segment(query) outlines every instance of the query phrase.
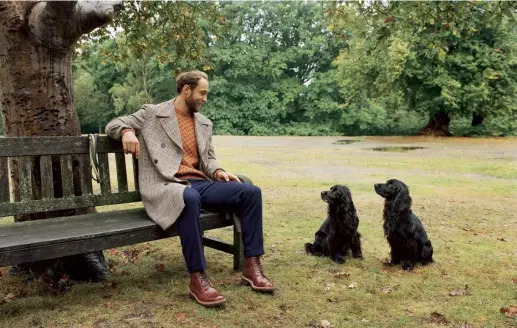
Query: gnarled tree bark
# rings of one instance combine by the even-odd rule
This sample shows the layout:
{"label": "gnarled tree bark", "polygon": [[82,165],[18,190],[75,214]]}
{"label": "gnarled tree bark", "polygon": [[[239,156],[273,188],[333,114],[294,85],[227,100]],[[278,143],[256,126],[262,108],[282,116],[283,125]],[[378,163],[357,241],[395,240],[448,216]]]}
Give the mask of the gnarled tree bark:
{"label": "gnarled tree bark", "polygon": [[[5,136],[77,136],[81,133],[77,114],[74,103],[72,84],[72,58],[75,44],[81,36],[109,22],[114,12],[120,8],[122,1],[51,1],[47,2],[5,1],[0,3],[0,107]],[[72,270],[71,277],[80,280],[101,280],[109,272],[105,266],[102,252],[95,252],[58,260],[63,270]],[[37,219],[72,214],[62,211],[15,217],[15,221]],[[40,271],[50,265],[55,265],[56,261],[46,261],[17,267],[14,271],[25,270]],[[15,199],[19,199],[17,164],[11,162],[11,174]],[[56,162],[54,173],[56,196],[62,195],[59,168]],[[78,214],[94,211],[92,208],[73,211]],[[78,177],[78,162],[74,161],[74,177]],[[33,190],[34,198],[38,199],[37,191]],[[75,189],[79,189],[79,183],[75,183]]]}

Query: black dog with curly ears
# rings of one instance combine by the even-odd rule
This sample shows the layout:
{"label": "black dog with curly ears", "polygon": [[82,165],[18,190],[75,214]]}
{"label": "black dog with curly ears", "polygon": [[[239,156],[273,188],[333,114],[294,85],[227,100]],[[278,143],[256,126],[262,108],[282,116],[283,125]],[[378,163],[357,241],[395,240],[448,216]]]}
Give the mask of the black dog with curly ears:
{"label": "black dog with curly ears", "polygon": [[321,196],[322,200],[328,203],[328,216],[320,228],[315,234],[315,240],[313,244],[309,243],[305,243],[305,249],[308,254],[319,256],[329,256],[335,262],[340,264],[345,262],[345,256],[350,248],[353,258],[362,258],[360,235],[357,230],[359,222],[357,214],[350,191],[346,186],[340,185],[335,185],[328,191],[321,192]]}
{"label": "black dog with curly ears", "polygon": [[385,198],[383,217],[384,221],[383,228],[391,249],[391,260],[390,264],[395,265],[401,264],[404,270],[412,270],[415,264],[419,262],[423,265],[433,262],[433,248],[425,230],[419,218],[412,212],[411,208],[412,200],[410,196],[408,187],[401,181],[395,179],[391,179],[383,184],[374,184],[375,190],[380,196]]}

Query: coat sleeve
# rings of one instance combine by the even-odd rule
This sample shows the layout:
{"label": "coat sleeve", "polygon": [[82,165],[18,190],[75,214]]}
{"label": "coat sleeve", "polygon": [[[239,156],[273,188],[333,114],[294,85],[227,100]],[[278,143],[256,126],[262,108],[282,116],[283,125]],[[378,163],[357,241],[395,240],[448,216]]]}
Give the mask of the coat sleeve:
{"label": "coat sleeve", "polygon": [[216,159],[215,152],[212,141],[212,136],[210,136],[208,143],[208,161],[206,165],[207,171],[208,172],[205,172],[209,177],[213,179],[215,171],[219,169],[222,170],[221,166],[218,163]]}
{"label": "coat sleeve", "polygon": [[123,129],[131,128],[134,129],[136,134],[138,135],[143,127],[144,122],[146,118],[149,113],[148,105],[143,105],[138,111],[130,115],[118,117],[113,119],[106,125],[105,129],[105,133],[111,138],[117,140],[121,140],[121,133]]}

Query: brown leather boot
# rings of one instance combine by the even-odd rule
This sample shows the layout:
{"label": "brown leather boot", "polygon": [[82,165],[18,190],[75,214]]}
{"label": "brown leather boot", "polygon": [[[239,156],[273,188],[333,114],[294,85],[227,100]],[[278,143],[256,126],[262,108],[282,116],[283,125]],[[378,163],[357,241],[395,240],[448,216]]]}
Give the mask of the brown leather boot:
{"label": "brown leather boot", "polygon": [[250,285],[254,291],[265,292],[274,292],[275,288],[272,282],[266,277],[264,275],[261,263],[259,257],[246,257],[243,270],[241,277],[241,281],[246,285]]}
{"label": "brown leather boot", "polygon": [[225,298],[220,293],[212,284],[208,276],[203,272],[190,273],[189,295],[194,299],[200,304],[206,307],[220,306],[225,303]]}

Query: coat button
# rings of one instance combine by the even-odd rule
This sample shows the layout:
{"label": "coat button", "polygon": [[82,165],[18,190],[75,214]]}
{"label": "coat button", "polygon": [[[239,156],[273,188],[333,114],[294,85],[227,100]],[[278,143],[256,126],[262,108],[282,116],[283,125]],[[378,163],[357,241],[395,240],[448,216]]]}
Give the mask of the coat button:
{"label": "coat button", "polygon": [[157,164],[158,162],[158,160],[156,158],[154,161],[154,164]]}
{"label": "coat button", "polygon": [[164,148],[165,148],[166,144],[165,146],[165,143],[161,143],[161,147]]}

